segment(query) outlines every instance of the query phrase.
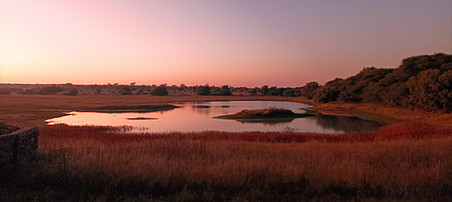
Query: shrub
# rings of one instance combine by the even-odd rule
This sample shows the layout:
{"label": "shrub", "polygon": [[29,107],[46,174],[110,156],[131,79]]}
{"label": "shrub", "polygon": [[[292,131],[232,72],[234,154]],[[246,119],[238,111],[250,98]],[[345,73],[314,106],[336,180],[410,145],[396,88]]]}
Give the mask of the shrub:
{"label": "shrub", "polygon": [[211,89],[208,84],[204,86],[201,86],[197,87],[197,91],[196,89],[197,95],[210,95],[211,93]]}
{"label": "shrub", "polygon": [[230,90],[228,85],[224,85],[224,87],[223,85],[221,89],[220,87],[219,94],[219,95],[224,96],[231,96],[232,94]]}
{"label": "shrub", "polygon": [[151,95],[158,96],[166,96],[168,95],[167,86],[165,85],[159,85],[161,86],[156,86],[151,89]]}
{"label": "shrub", "polygon": [[269,89],[267,85],[265,85],[261,87],[260,90],[261,94],[263,95],[267,95],[269,91]]}
{"label": "shrub", "polygon": [[309,99],[312,99],[314,96],[315,91],[319,88],[320,88],[320,86],[317,82],[313,81],[312,82],[308,82],[303,88],[302,86],[301,95]]}

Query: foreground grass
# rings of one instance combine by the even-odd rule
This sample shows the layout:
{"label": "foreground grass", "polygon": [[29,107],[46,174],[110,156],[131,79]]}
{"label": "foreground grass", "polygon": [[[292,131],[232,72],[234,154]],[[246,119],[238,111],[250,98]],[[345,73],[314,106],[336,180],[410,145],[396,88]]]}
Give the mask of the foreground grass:
{"label": "foreground grass", "polygon": [[124,134],[121,129],[102,127],[81,127],[53,126],[41,128],[40,147],[40,157],[35,165],[22,166],[12,175],[5,175],[0,190],[0,201],[55,200],[98,201],[133,200],[209,200],[264,200],[268,201],[281,200],[354,200],[358,199],[419,200],[452,200],[452,129],[443,127],[423,124],[400,124],[387,127],[377,132],[330,135],[295,133],[263,133],[259,132],[243,133],[210,132],[194,133],[148,134]]}

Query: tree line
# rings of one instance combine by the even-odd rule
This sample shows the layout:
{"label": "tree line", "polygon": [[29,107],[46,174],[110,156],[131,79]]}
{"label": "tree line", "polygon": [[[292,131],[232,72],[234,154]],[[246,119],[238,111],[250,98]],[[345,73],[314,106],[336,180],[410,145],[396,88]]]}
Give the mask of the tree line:
{"label": "tree line", "polygon": [[325,103],[333,101],[354,102],[369,102],[382,103],[388,106],[394,107],[413,108],[418,108],[426,110],[441,110],[445,112],[452,112],[452,55],[439,53],[432,55],[424,55],[411,57],[404,59],[399,67],[394,69],[389,69],[370,67],[363,68],[358,74],[344,79],[338,78],[327,82],[323,87],[314,82],[306,84],[302,89],[302,95],[307,97],[312,98],[316,101]]}
{"label": "tree line", "polygon": [[337,78],[328,82],[323,86],[314,81],[308,82],[303,87],[287,88],[266,85],[252,88],[223,85],[221,87],[206,85],[187,86],[183,84],[179,86],[173,85],[169,86],[165,84],[159,85],[135,85],[135,81],[127,85],[112,84],[104,85],[73,85],[69,83],[65,84],[42,85],[24,84],[0,84],[0,94],[8,94],[13,93],[51,95],[60,94],[74,96],[80,94],[108,94],[131,95],[146,95],[166,96],[170,94],[188,95],[192,94],[228,96],[233,95],[255,95],[296,97],[301,96],[323,103],[335,101],[352,102],[368,102],[381,103],[393,107],[416,108],[428,110],[441,110],[447,112],[452,112],[452,55],[439,53],[432,55],[424,55],[411,57],[404,59],[399,67],[393,69],[366,67],[355,75],[345,79]]}

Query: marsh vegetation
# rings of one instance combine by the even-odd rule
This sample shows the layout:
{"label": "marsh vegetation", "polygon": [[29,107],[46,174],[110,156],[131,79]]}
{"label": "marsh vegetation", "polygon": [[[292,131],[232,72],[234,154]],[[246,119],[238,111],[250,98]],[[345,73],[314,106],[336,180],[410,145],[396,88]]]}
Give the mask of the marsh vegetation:
{"label": "marsh vegetation", "polygon": [[335,200],[339,199],[360,200],[423,200],[446,201],[451,199],[450,173],[452,152],[449,148],[452,144],[452,129],[439,126],[414,123],[393,125],[374,132],[352,133],[341,135],[330,135],[283,132],[266,133],[258,132],[237,133],[219,132],[156,134],[123,134],[124,128],[63,126],[59,125],[40,128],[41,134],[39,145],[40,159],[33,165],[25,165],[12,175],[2,173],[1,201],[45,200],[79,200],[83,201],[100,200],[205,200]]}

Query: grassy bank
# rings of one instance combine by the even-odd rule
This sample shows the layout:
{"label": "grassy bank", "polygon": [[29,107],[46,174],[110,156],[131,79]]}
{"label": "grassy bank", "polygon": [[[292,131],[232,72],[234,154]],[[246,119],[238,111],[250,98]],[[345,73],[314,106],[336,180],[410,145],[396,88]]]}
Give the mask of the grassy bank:
{"label": "grassy bank", "polygon": [[75,127],[61,126],[41,127],[40,148],[40,158],[34,166],[21,167],[14,175],[2,176],[4,180],[0,192],[0,201],[46,200],[79,200],[83,201],[98,200],[148,200],[152,199],[169,200],[304,200],[372,199],[450,200],[452,191],[452,129],[439,126],[422,124],[398,124],[373,132],[338,135],[329,135],[281,132],[277,133],[264,133],[260,132],[244,133],[209,132],[198,133],[144,134],[125,134],[118,129],[103,127]]}

